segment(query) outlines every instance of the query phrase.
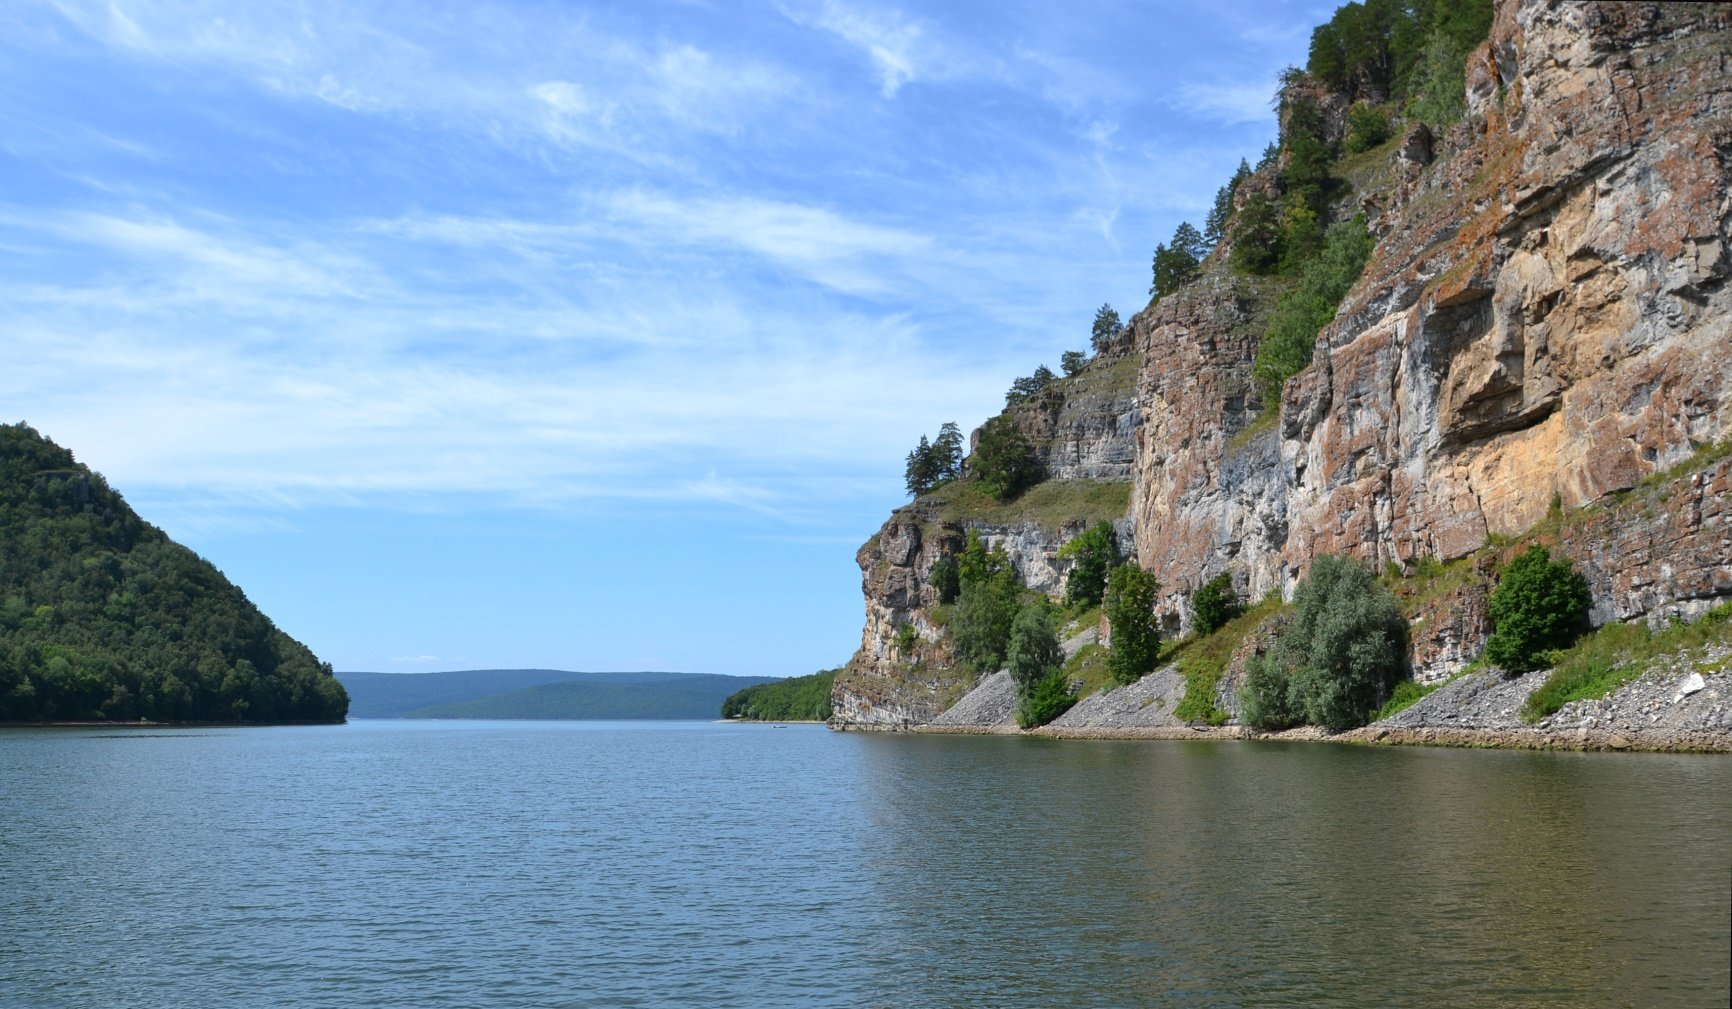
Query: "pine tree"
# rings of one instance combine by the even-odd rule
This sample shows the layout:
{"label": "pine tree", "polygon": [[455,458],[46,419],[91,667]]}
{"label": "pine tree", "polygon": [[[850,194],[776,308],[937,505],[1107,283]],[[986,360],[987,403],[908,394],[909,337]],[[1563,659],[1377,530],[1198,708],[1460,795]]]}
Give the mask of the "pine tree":
{"label": "pine tree", "polygon": [[1115,339],[1123,327],[1118,313],[1108,304],[1103,304],[1097,311],[1093,323],[1091,341],[1096,353],[1101,352]]}

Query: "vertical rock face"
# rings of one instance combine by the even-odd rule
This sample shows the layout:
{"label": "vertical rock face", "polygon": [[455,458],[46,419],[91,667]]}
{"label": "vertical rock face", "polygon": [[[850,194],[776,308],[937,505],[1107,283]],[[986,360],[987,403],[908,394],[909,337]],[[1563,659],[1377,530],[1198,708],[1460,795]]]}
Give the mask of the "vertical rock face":
{"label": "vertical rock face", "polygon": [[[1336,212],[1365,210],[1378,244],[1364,275],[1318,340],[1310,367],[1286,383],[1275,417],[1259,403],[1250,374],[1270,282],[1231,275],[1217,254],[1203,277],[1136,316],[1121,343],[1073,378],[1009,412],[1057,478],[1132,479],[1130,514],[1121,537],[1163,584],[1162,608],[1189,621],[1188,593],[1221,570],[1249,597],[1291,588],[1319,553],[1351,554],[1375,566],[1463,558],[1500,536],[1527,532],[1556,507],[1575,517],[1551,537],[1590,580],[1597,621],[1695,613],[1732,594],[1732,476],[1721,460],[1617,502],[1614,497],[1732,433],[1732,5],[1501,0],[1489,41],[1468,60],[1466,121],[1444,132],[1412,127],[1394,147],[1384,182],[1351,194]],[[928,721],[967,688],[933,623],[926,573],[938,555],[959,548],[966,523],[933,526],[917,504],[899,512],[860,554],[868,612],[861,650],[837,684],[837,721],[895,725]],[[1442,678],[1478,654],[1488,629],[1485,576],[1416,606],[1414,668],[1421,679]],[[1065,573],[1050,557],[1070,531],[975,524],[1010,550],[1030,583],[1056,593]],[[913,624],[926,652],[912,660],[895,652],[898,625]]]}
{"label": "vertical rock face", "polygon": [[[1503,4],[1490,41],[1469,64],[1470,121],[1425,147],[1436,163],[1423,173],[1397,170],[1388,190],[1364,195],[1380,242],[1371,264],[1334,323],[1321,334],[1311,368],[1287,383],[1277,423],[1245,435],[1251,352],[1226,279],[1188,291],[1138,320],[1144,421],[1136,467],[1135,530],[1142,564],[1162,574],[1170,605],[1198,581],[1225,567],[1252,593],[1291,585],[1317,553],[1348,553],[1374,563],[1464,557],[1496,534],[1520,533],[1545,516],[1554,499],[1570,509],[1600,500],[1728,435],[1732,371],[1728,167],[1732,152],[1732,65],[1728,5],[1529,2]],[[1674,590],[1654,580],[1636,613],[1666,608]]]}

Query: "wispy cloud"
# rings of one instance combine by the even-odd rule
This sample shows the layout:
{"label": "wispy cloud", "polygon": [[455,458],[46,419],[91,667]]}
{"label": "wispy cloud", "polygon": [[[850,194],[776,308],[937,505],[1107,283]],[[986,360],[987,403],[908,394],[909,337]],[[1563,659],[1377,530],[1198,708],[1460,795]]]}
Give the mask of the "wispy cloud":
{"label": "wispy cloud", "polygon": [[1174,106],[1184,110],[1206,113],[1207,117],[1230,123],[1257,123],[1270,121],[1273,117],[1272,104],[1276,83],[1271,80],[1263,83],[1224,83],[1186,82],[1180,89],[1181,101]]}
{"label": "wispy cloud", "polygon": [[870,61],[878,78],[881,96],[892,99],[904,85],[920,77],[932,67],[926,57],[930,45],[924,25],[895,10],[871,10],[842,3],[837,0],[826,0],[815,9],[795,10],[784,9],[791,19],[832,34],[861,51]]}

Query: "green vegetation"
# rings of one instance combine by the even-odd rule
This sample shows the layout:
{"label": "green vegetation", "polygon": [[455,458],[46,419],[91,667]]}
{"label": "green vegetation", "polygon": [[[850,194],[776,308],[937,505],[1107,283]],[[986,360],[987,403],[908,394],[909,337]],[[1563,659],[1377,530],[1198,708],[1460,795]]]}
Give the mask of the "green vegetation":
{"label": "green vegetation", "polygon": [[1388,114],[1376,106],[1366,103],[1354,104],[1348,114],[1348,127],[1344,145],[1349,154],[1359,154],[1382,145],[1390,138],[1391,130]]}
{"label": "green vegetation", "polygon": [[1074,377],[1082,371],[1088,362],[1088,357],[1083,351],[1068,350],[1061,353],[1060,360],[1062,373],[1066,377]]}
{"label": "green vegetation", "polygon": [[1591,599],[1587,583],[1567,559],[1552,560],[1547,549],[1536,544],[1519,555],[1506,567],[1489,602],[1489,615],[1494,628],[1485,648],[1486,661],[1517,674],[1543,667],[1549,651],[1567,647],[1587,626]]}
{"label": "green vegetation", "polygon": [[932,521],[965,524],[983,523],[1005,525],[1021,522],[1034,522],[1056,531],[1073,522],[1094,523],[1122,518],[1129,508],[1130,481],[1075,480],[1048,480],[1033,486],[1012,501],[1000,501],[990,496],[976,481],[964,480],[944,486],[925,499],[933,505]]}
{"label": "green vegetation", "polygon": [[1203,240],[1210,247],[1217,245],[1225,237],[1228,225],[1234,214],[1234,200],[1239,186],[1253,174],[1246,160],[1241,159],[1240,165],[1230,180],[1217,191],[1211,209],[1206,217]]}
{"label": "green vegetation", "polygon": [[1075,562],[1066,584],[1066,605],[1078,608],[1098,607],[1102,600],[1110,571],[1118,564],[1120,559],[1112,523],[1103,520],[1090,527],[1067,543],[1058,552],[1058,558],[1074,558]]}
{"label": "green vegetation", "polygon": [[906,660],[910,656],[919,640],[919,633],[912,623],[905,623],[898,626],[895,633],[895,642],[899,655]]}
{"label": "green vegetation", "polygon": [[1396,684],[1389,699],[1369,720],[1373,722],[1388,718],[1405,710],[1443,685],[1442,683],[1423,685],[1411,680],[1402,680]]}
{"label": "green vegetation", "polygon": [[1282,384],[1309,365],[1318,334],[1333,318],[1338,305],[1361,275],[1374,246],[1363,214],[1330,229],[1321,255],[1311,260],[1303,270],[1298,287],[1279,298],[1257,352],[1252,371],[1265,405],[1272,409],[1279,406]]}
{"label": "green vegetation", "polygon": [[1112,688],[1118,685],[1108,665],[1109,650],[1100,644],[1090,644],[1084,646],[1066,661],[1062,671],[1066,684],[1075,686],[1075,696],[1080,699]]}
{"label": "green vegetation", "polygon": [[1210,635],[1238,615],[1242,609],[1241,601],[1233,586],[1231,573],[1222,572],[1192,593],[1191,601],[1196,633],[1200,636]]}
{"label": "green vegetation", "polygon": [[1098,309],[1094,318],[1091,333],[1091,346],[1098,353],[1114,340],[1123,328],[1119,314],[1108,304],[1104,304]]}
{"label": "green vegetation", "polygon": [[0,426],[0,721],[134,720],[244,722],[342,722],[349,702],[343,687],[306,647],[283,633],[214,567],[139,518],[99,475],[78,464],[72,454],[21,424]]}
{"label": "green vegetation", "polygon": [[1185,694],[1174,710],[1175,715],[1188,721],[1199,721],[1214,725],[1222,724],[1228,715],[1215,704],[1219,684],[1232,657],[1243,644],[1248,635],[1283,608],[1279,593],[1274,591],[1254,606],[1241,612],[1219,625],[1214,632],[1196,635],[1181,642],[1172,650],[1174,667],[1186,680]]}
{"label": "green vegetation", "polygon": [[1015,406],[1044,391],[1055,379],[1053,372],[1043,364],[1038,366],[1030,376],[1014,379],[1011,387],[1007,392],[1005,400],[1007,407]]}
{"label": "green vegetation", "polygon": [[1152,264],[1153,278],[1149,293],[1157,300],[1172,293],[1195,276],[1210,245],[1190,222],[1183,222],[1176,229],[1170,244],[1164,243],[1157,245]]}
{"label": "green vegetation", "polygon": [[923,434],[917,446],[906,458],[905,483],[908,493],[916,498],[962,475],[963,439],[955,422],[947,422],[942,425],[937,438],[930,443]]}
{"label": "green vegetation", "polygon": [[1390,100],[1400,106],[1430,94],[1439,76],[1453,71],[1455,101],[1461,101],[1463,64],[1472,48],[1487,37],[1492,22],[1493,0],[1365,0],[1340,6],[1330,21],[1313,30],[1306,72],[1339,94],[1375,102]]}
{"label": "green vegetation", "polygon": [[947,606],[955,601],[960,591],[960,577],[956,561],[953,557],[946,555],[935,560],[929,570],[927,579],[937,593],[940,606]]}
{"label": "green vegetation", "polygon": [[1732,603],[1723,603],[1689,624],[1674,623],[1654,632],[1644,622],[1607,624],[1555,655],[1556,664],[1544,683],[1527,698],[1522,713],[1523,719],[1532,723],[1548,716],[1570,701],[1600,698],[1635,678],[1656,658],[1692,651],[1707,645],[1732,642]]}
{"label": "green vegetation", "polygon": [[1154,669],[1160,650],[1161,640],[1158,619],[1154,611],[1159,589],[1155,575],[1130,562],[1115,568],[1110,575],[1104,606],[1111,628],[1111,646],[1108,658],[1109,668],[1117,682],[1128,685]]}
{"label": "green vegetation", "polygon": [[1017,688],[1018,698],[1016,720],[1019,727],[1026,729],[1046,724],[1065,712],[1075,703],[1062,670],[1064,658],[1054,625],[1050,608],[1043,598],[1025,604],[1015,617],[1008,653],[1008,668]]}
{"label": "green vegetation", "polygon": [[979,440],[970,460],[970,472],[980,487],[999,502],[1009,501],[1042,480],[1042,466],[1031,445],[1010,419],[1002,415],[990,419],[982,428]]}
{"label": "green vegetation", "polygon": [[958,655],[969,668],[977,672],[989,672],[1003,667],[1014,621],[1024,601],[1025,591],[1002,549],[986,551],[978,533],[971,530],[965,549],[958,561],[960,593],[948,623]]}
{"label": "green vegetation", "polygon": [[807,675],[769,682],[745,688],[730,695],[724,700],[721,709],[721,718],[763,721],[824,721],[830,717],[832,687],[838,668]]}
{"label": "green vegetation", "polygon": [[1247,722],[1261,729],[1283,728],[1302,721],[1337,731],[1364,724],[1401,668],[1405,625],[1392,594],[1358,563],[1332,554],[1317,557],[1295,593],[1292,621],[1267,655],[1259,656],[1247,667],[1247,682],[1241,696]]}

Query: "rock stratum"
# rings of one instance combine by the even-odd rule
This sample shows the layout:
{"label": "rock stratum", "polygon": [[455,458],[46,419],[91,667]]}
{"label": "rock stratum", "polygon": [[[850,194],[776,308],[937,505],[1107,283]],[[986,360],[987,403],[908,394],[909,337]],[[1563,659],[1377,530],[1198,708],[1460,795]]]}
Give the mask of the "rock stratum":
{"label": "rock stratum", "polygon": [[[1446,132],[1416,127],[1363,162],[1332,210],[1337,219],[1364,212],[1377,245],[1368,266],[1316,343],[1311,365],[1284,385],[1277,408],[1266,409],[1251,376],[1270,281],[1234,274],[1218,247],[1197,280],[1148,307],[1078,375],[1008,412],[1048,464],[1048,498],[1102,496],[1096,483],[1128,480],[1125,511],[1113,515],[1123,547],[1160,578],[1172,633],[1189,630],[1188,593],[1223,570],[1247,599],[1291,591],[1316,555],[1349,554],[1378,569],[1496,562],[1501,544],[1526,536],[1570,558],[1590,581],[1594,622],[1690,618],[1732,597],[1732,469],[1719,449],[1732,434],[1732,186],[1732,5],[1502,0],[1488,40],[1468,58],[1465,118]],[[967,514],[923,498],[897,511],[859,554],[867,613],[861,648],[835,683],[834,726],[911,729],[934,721],[977,683],[947,652],[927,571],[972,529],[1006,550],[1030,586],[1057,595],[1067,571],[1056,550],[1096,516],[1053,511],[1023,520]],[[1488,633],[1485,578],[1470,578],[1451,590],[1412,603],[1412,670],[1421,683],[1446,680],[1479,654]],[[911,655],[898,650],[895,631],[909,624],[919,636]],[[1346,102],[1324,102],[1338,131]],[[1062,721],[1087,722],[1087,700]]]}

